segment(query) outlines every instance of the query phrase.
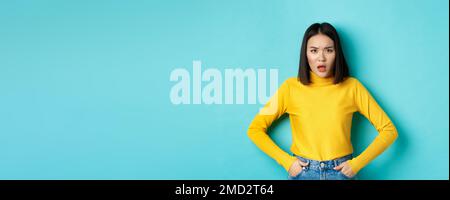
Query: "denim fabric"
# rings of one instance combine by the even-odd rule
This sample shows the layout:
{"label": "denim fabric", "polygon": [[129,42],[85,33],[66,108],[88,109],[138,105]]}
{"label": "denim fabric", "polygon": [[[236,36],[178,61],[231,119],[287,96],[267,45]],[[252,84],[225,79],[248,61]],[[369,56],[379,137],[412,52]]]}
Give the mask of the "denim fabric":
{"label": "denim fabric", "polygon": [[296,176],[292,176],[288,175],[288,180],[355,180],[357,176],[350,178],[339,171],[332,169],[335,167],[348,160],[350,160],[353,158],[352,154],[346,156],[332,160],[324,161],[319,161],[308,159],[295,155],[298,159],[306,163],[309,163],[308,166],[302,168],[302,171]]}

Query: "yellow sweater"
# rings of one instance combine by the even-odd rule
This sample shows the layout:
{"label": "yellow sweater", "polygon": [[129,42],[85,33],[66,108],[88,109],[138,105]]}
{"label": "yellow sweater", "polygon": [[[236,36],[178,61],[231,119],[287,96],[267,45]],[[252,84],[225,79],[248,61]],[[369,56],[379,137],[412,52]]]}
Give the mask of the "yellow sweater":
{"label": "yellow sweater", "polygon": [[296,78],[290,78],[283,83],[275,94],[253,120],[248,129],[248,136],[260,149],[284,167],[287,172],[296,158],[279,148],[267,134],[266,130],[271,124],[285,113],[289,113],[293,142],[290,150],[295,154],[310,159],[322,161],[335,159],[353,153],[353,148],[351,142],[351,126],[353,113],[357,111],[367,118],[379,133],[372,143],[359,155],[349,161],[352,171],[357,173],[365,166],[394,142],[398,135],[397,130],[389,118],[363,85],[357,79],[350,77],[339,84],[333,84],[334,77],[324,78],[318,76],[310,71],[311,85],[302,85]]}

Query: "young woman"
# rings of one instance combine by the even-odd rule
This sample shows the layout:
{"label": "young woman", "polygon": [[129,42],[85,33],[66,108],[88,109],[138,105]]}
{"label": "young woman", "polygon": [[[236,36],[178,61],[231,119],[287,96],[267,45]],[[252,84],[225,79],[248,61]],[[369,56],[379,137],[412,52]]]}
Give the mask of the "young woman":
{"label": "young woman", "polygon": [[[288,179],[301,180],[311,179],[320,180],[343,180],[354,179],[356,174],[371,161],[379,155],[394,142],[398,135],[397,130],[389,118],[363,85],[356,79],[349,76],[349,70],[342,49],[338,33],[330,23],[315,23],[308,28],[304,35],[301,48],[298,77],[287,79],[251,123],[248,130],[248,136],[262,151],[282,165],[289,174]],[[352,116],[354,112],[359,112],[366,117],[377,130],[379,134],[374,140],[360,155],[353,157],[353,148],[351,142],[351,130]],[[285,113],[289,113],[293,143],[291,147],[292,155],[279,148],[266,133],[268,127]]]}

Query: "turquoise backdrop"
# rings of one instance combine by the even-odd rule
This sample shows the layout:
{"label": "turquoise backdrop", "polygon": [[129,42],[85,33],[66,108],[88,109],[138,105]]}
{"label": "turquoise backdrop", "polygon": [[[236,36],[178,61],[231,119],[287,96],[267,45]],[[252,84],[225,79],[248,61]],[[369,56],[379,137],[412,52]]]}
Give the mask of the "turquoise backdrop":
{"label": "turquoise backdrop", "polygon": [[[399,131],[399,138],[389,149],[360,172],[360,179],[449,179],[449,4],[447,0],[387,0],[369,1],[347,0],[221,1],[168,1],[52,0],[30,1],[0,1],[0,179],[288,179],[283,168],[257,148],[248,138],[246,132],[249,124],[262,105],[252,104],[173,105],[170,99],[170,90],[176,84],[170,81],[170,73],[177,68],[185,68],[192,74],[193,60],[201,60],[203,69],[213,68],[223,72],[225,68],[258,69],[278,69],[278,84],[297,73],[300,43],[304,32],[309,25],[315,22],[331,22],[339,31],[352,75],[364,84],[391,118]],[[354,116],[352,131],[355,153],[361,152],[376,136],[377,132],[365,118],[358,114]],[[271,130],[270,135],[284,150],[289,150],[291,139],[289,120],[283,117]]]}

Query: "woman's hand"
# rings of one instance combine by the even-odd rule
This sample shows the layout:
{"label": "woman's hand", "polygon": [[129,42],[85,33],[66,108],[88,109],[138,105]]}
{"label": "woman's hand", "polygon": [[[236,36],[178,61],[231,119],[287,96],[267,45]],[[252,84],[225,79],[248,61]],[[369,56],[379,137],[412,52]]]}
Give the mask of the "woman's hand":
{"label": "woman's hand", "polygon": [[340,165],[333,168],[334,170],[341,171],[341,173],[350,178],[354,177],[356,175],[352,170],[349,164],[348,165],[348,161],[346,161],[340,164]]}
{"label": "woman's hand", "polygon": [[304,163],[304,162],[298,159],[290,166],[290,168],[288,172],[291,177],[294,177],[301,173],[302,169],[302,167],[304,167],[308,165],[308,163]]}

